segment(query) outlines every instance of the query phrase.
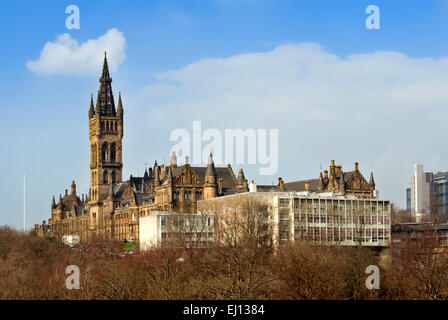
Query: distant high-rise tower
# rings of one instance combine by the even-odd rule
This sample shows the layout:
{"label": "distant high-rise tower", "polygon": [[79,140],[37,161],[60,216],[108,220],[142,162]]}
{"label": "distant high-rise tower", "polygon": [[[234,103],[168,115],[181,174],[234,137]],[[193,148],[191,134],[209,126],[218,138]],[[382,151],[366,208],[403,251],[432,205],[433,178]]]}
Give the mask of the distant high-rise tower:
{"label": "distant high-rise tower", "polygon": [[414,174],[411,178],[411,186],[406,191],[407,211],[411,213],[415,221],[419,222],[426,216],[434,214],[439,214],[448,215],[448,172],[424,172],[423,164],[416,164],[414,167]]}

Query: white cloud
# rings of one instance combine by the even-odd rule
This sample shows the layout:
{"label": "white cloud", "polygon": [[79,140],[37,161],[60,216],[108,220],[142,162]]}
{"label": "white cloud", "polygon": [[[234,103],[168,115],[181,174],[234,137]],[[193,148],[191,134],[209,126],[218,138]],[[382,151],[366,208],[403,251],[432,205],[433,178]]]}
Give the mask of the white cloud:
{"label": "white cloud", "polygon": [[46,43],[37,61],[27,61],[27,68],[34,72],[49,75],[59,74],[72,75],[92,75],[96,76],[98,72],[98,66],[102,64],[104,57],[104,51],[107,51],[108,62],[111,71],[115,71],[120,63],[126,59],[125,48],[126,41],[123,33],[114,28],[108,31],[97,39],[90,39],[85,42],[80,44],[67,33],[58,36],[55,42],[50,42]]}
{"label": "white cloud", "polygon": [[[181,69],[155,74],[157,82],[142,89],[139,98],[129,102],[127,116],[132,127],[128,129],[129,150],[153,150],[155,154],[168,153],[166,146],[173,146],[174,142],[169,142],[169,133],[176,128],[184,128],[192,132],[192,120],[202,120],[204,130],[208,128],[256,128],[279,128],[279,173],[275,176],[281,176],[287,181],[318,176],[320,163],[326,168],[331,158],[342,164],[345,171],[352,170],[354,161],[359,161],[361,169],[367,178],[371,167],[382,196],[403,204],[413,164],[419,162],[427,164],[426,169],[447,170],[448,149],[444,148],[446,137],[446,121],[448,114],[448,59],[412,58],[397,52],[377,52],[351,55],[343,58],[328,52],[317,44],[303,43],[282,45],[268,52],[242,54],[226,58],[200,60]],[[257,177],[258,169],[249,167],[246,176],[267,183],[276,181],[276,177]],[[145,159],[137,159],[130,167],[135,167]],[[142,136],[158,138],[142,140]]]}

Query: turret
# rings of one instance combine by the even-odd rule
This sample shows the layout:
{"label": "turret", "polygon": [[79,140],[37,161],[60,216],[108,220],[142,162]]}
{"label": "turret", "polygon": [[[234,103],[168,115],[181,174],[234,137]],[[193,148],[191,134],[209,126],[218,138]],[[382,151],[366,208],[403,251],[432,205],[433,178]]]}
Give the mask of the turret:
{"label": "turret", "polygon": [[212,155],[212,153],[210,153],[206,172],[205,176],[204,195],[204,199],[216,197],[217,193],[217,176]]}

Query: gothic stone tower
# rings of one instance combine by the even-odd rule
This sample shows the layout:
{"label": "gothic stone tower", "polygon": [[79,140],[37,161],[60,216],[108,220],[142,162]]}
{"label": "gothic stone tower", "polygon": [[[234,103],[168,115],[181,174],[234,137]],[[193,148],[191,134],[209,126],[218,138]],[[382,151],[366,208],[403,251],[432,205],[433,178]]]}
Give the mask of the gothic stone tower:
{"label": "gothic stone tower", "polygon": [[94,208],[101,206],[102,201],[108,197],[110,190],[110,185],[122,182],[122,148],[123,126],[123,108],[121,98],[121,94],[119,94],[117,110],[115,108],[115,104],[111,85],[112,81],[109,74],[107,57],[105,56],[102,75],[99,80],[100,84],[96,105],[94,109],[93,96],[91,98],[89,112],[89,134],[91,154],[90,168],[91,176],[91,186],[90,201],[92,210],[91,217],[91,222],[95,224],[98,222],[99,208]]}

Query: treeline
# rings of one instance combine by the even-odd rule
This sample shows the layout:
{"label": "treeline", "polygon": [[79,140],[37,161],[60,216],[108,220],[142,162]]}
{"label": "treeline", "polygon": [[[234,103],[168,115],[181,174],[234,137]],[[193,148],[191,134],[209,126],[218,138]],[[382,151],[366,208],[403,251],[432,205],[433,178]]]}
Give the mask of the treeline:
{"label": "treeline", "polygon": [[[363,247],[325,247],[302,243],[285,244],[275,250],[250,241],[231,246],[218,246],[208,249],[174,248],[160,248],[144,252],[136,252],[121,259],[117,254],[122,250],[120,243],[104,241],[97,239],[85,244],[85,248],[95,248],[94,252],[73,250],[61,244],[58,239],[20,233],[4,226],[0,231],[0,299],[445,299],[448,291],[448,260],[445,254],[438,253],[431,249],[426,250],[402,249],[398,258],[380,261],[379,253]],[[380,290],[367,290],[365,283],[368,276],[365,272],[368,265],[379,265],[381,273]],[[81,272],[79,290],[66,289],[66,268],[69,264],[78,266]]]}

